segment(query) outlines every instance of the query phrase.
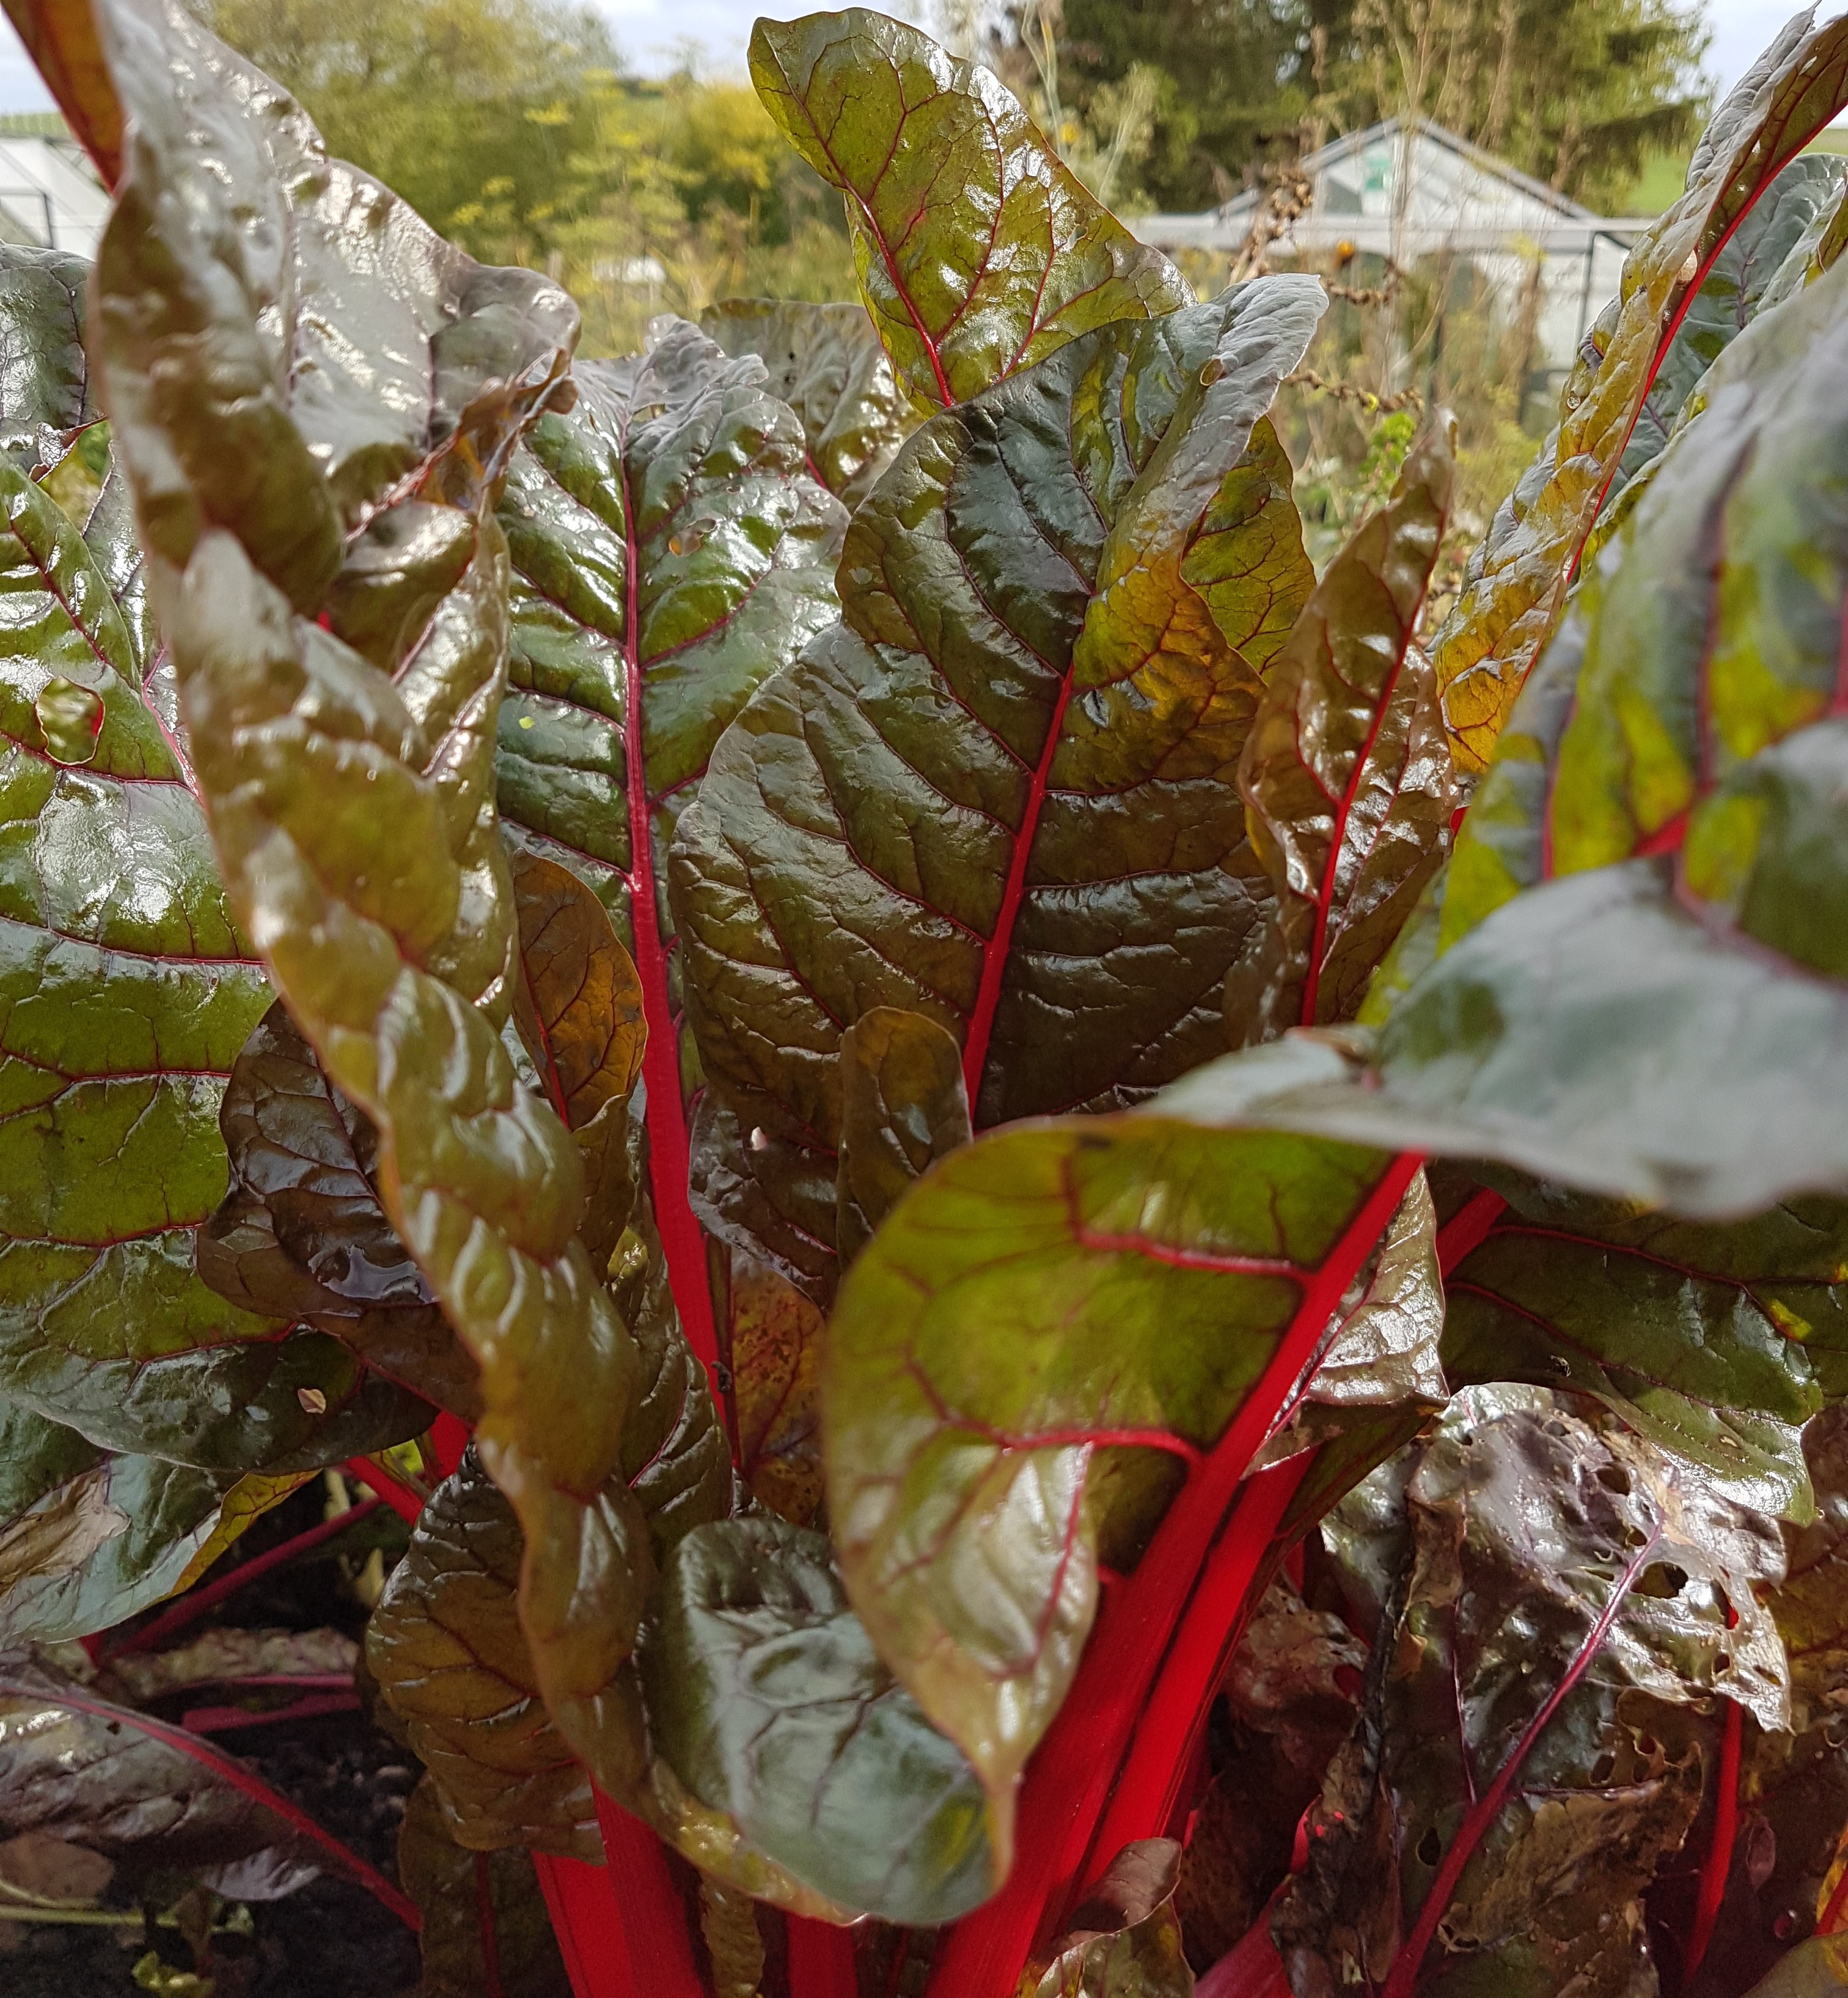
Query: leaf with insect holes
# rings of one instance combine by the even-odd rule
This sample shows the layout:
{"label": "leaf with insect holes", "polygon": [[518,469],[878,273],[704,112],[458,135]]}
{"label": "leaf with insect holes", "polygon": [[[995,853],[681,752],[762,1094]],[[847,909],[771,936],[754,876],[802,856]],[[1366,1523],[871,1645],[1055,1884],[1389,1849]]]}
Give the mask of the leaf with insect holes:
{"label": "leaf with insect holes", "polygon": [[1795,14],[1732,92],[1708,126],[1689,164],[1686,190],[1629,252],[1615,315],[1594,358],[1581,358],[1562,392],[1560,426],[1501,511],[1471,562],[1463,592],[1434,640],[1432,657],[1460,770],[1480,771],[1533,662],[1557,622],[1566,581],[1622,455],[1689,285],[1700,282],[1739,222],[1788,160],[1848,101],[1848,22]]}
{"label": "leaf with insect holes", "polygon": [[505,1998],[568,1998],[572,1990],[530,1855],[516,1848],[480,1852],[457,1844],[446,1821],[433,1776],[427,1775],[408,1800],[397,1844],[399,1876],[423,1916],[419,1936],[423,1972],[416,1998],[475,1998],[494,1988]]}
{"label": "leaf with insect holes", "polygon": [[603,1855],[589,1775],[557,1731],[538,1694],[515,1599],[522,1543],[513,1511],[469,1451],[422,1510],[405,1556],[393,1569],[367,1630],[368,1666],[430,1774],[448,1835],[464,1847],[484,1851],[513,1844],[594,1861]]}
{"label": "leaf with insect holes", "polygon": [[754,354],[765,362],[772,392],[791,407],[801,423],[810,472],[852,510],[865,499],[915,423],[917,415],[901,390],[869,314],[856,303],[731,298],[707,308],[700,318],[701,330],[734,357]]}
{"label": "leaf with insect holes", "polygon": [[758,21],[749,49],[752,78],[767,109],[803,159],[845,195],[862,292],[879,335],[910,392],[925,405],[949,408],[1041,359],[1074,337],[1114,321],[1148,320],[1192,303],[1191,289],[1163,255],[1143,245],[1095,202],[991,72],[948,54],[915,27],[858,8],[785,22]]}
{"label": "leaf with insect holes", "polygon": [[[723,738],[672,852],[672,893],[686,954],[688,1008],[708,1082],[752,1148],[727,1168],[730,1186],[750,1196],[770,1146],[795,1148],[776,1183],[832,1180],[840,1137],[841,1034],[875,1005],[921,1013],[960,1041],[976,1126],[1040,1111],[1131,1101],[1223,1046],[1219,987],[1267,894],[1232,775],[1261,685],[1185,576],[1189,547],[1323,309],[1314,280],[1280,277],[1152,323],[1106,326],[915,434],[851,525],[842,562],[843,620],[761,689]],[[792,1199],[702,1204],[715,1229],[749,1238],[794,1281],[826,1298],[832,1226]]]}
{"label": "leaf with insect holes", "polygon": [[1462,1395],[1418,1458],[1407,1489],[1411,1546],[1368,1682],[1366,1720],[1332,1765],[1308,1827],[1308,1870],[1287,1886],[1273,1924],[1279,1948],[1308,1976],[1359,1979],[1393,1998],[1490,1987],[1539,1998],[1566,1987],[1616,1997],[1653,1974],[1639,1899],[1660,1857],[1678,1848],[1700,1807],[1703,1766],[1717,1749],[1714,1694],[1738,1701],[1770,1728],[1788,1723],[1784,1649],[1753,1588],[1779,1572],[1783,1549],[1763,1517],[1712,1493],[1608,1417],[1591,1422],[1542,1391],[1499,1387]]}
{"label": "leaf with insect holes", "polygon": [[1454,803],[1449,757],[1428,664],[1416,646],[1415,631],[1445,530],[1454,473],[1453,421],[1444,412],[1408,456],[1388,505],[1365,523],[1331,563],[1272,666],[1241,759],[1240,778],[1256,845],[1276,888],[1276,900],[1227,979],[1225,1010],[1228,1035],[1236,1046],[1270,1038],[1290,1026],[1323,1025],[1352,1017],[1371,976],[1442,859]]}

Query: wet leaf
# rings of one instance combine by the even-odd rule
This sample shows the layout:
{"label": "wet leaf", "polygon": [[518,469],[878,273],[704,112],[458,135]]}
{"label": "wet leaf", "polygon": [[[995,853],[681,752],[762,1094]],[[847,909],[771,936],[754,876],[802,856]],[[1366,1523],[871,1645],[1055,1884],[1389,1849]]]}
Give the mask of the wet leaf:
{"label": "wet leaf", "polygon": [[1371,976],[1442,859],[1454,801],[1448,749],[1429,668],[1414,638],[1448,515],[1453,472],[1453,424],[1445,413],[1408,458],[1389,505],[1366,523],[1330,565],[1273,665],[1242,755],[1240,776],[1257,847],[1276,888],[1276,900],[1227,980],[1226,1025],[1235,1046],[1269,1038],[1289,1026],[1332,1023],[1353,1016]]}
{"label": "wet leaf", "polygon": [[1784,164],[1848,100],[1848,23],[1795,14],[1726,99],[1708,127],[1690,164],[1686,191],[1632,249],[1625,264],[1618,308],[1601,344],[1582,358],[1562,392],[1560,423],[1473,557],[1463,592],[1433,642],[1433,659],[1460,770],[1482,769],[1532,664],[1557,622],[1566,579],[1624,451],[1687,284],[1699,284],[1735,226]]}
{"label": "wet leaf", "polygon": [[1639,1898],[1661,1856],[1678,1848],[1699,1806],[1713,1693],[1739,1701],[1773,1727],[1788,1714],[1782,1647],[1752,1589],[1778,1572],[1782,1550],[1761,1517],[1717,1496],[1608,1419],[1592,1423],[1535,1390],[1496,1389],[1463,1395],[1421,1455],[1408,1487],[1412,1551],[1369,1684],[1367,1719],[1332,1768],[1309,1828],[1310,1871],[1287,1889],[1273,1930],[1297,1980],[1362,1979],[1394,1995],[1470,1989],[1626,1994],[1650,1972]]}
{"label": "wet leaf", "polygon": [[[1314,281],[1277,278],[1155,323],[1106,327],[915,434],[852,523],[842,563],[843,620],[761,689],[724,737],[672,851],[672,891],[687,959],[689,1011],[709,1081],[753,1149],[730,1167],[734,1188],[760,1172],[758,1142],[798,1148],[778,1179],[834,1178],[840,1128],[840,1036],[876,1004],[922,1013],[959,1039],[977,1126],[1029,1113],[1131,1101],[1223,1045],[1218,987],[1267,894],[1231,775],[1261,685],[1183,575],[1189,544],[1321,310]],[[826,1295],[827,1222],[788,1242],[793,1200],[761,1251],[817,1297]],[[748,1225],[743,1207],[713,1225]]]}
{"label": "wet leaf", "polygon": [[847,1602],[824,1538],[766,1517],[705,1525],[681,1540],[668,1563],[641,1656],[652,1732],[688,1788],[809,1885],[841,1903],[898,1923],[932,1924],[953,1919],[986,1896],[993,1885],[981,1786],[955,1746],[932,1729],[881,1660]]}
{"label": "wet leaf", "polygon": [[371,1673],[409,1731],[411,1746],[430,1770],[449,1837],[474,1851],[516,1845],[595,1861],[603,1855],[589,1775],[554,1727],[539,1695],[516,1600],[522,1541],[513,1510],[470,1452],[427,1503],[368,1626],[366,1650]]}
{"label": "wet leaf", "polygon": [[416,1998],[480,1998],[493,1979],[504,1998],[568,1998],[571,1987],[530,1854],[515,1848],[489,1852],[471,1850],[454,1841],[433,1778],[427,1775],[408,1802],[399,1838],[398,1868],[403,1885],[420,1909],[423,1977]]}
{"label": "wet leaf", "polygon": [[868,314],[859,305],[761,299],[730,299],[706,309],[700,328],[732,356],[755,354],[766,364],[772,392],[793,408],[802,425],[810,472],[852,510],[865,499],[917,420]]}
{"label": "wet leaf", "polygon": [[1091,198],[992,73],[948,55],[917,29],[865,9],[757,24],[749,49],[752,78],[767,109],[808,164],[845,193],[862,292],[879,335],[908,390],[925,404],[951,407],[1047,356],[1075,336],[1118,320],[1150,319],[1192,302],[1186,282],[1161,254],[1142,245]]}
{"label": "wet leaf", "polygon": [[65,433],[95,417],[83,344],[88,264],[68,253],[9,244],[0,253],[0,448],[27,468],[40,460],[42,432]]}

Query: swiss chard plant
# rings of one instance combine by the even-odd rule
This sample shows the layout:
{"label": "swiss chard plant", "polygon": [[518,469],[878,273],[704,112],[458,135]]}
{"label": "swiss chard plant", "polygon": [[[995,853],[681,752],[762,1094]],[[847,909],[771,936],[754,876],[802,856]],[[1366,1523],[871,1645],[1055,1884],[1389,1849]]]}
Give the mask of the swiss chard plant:
{"label": "swiss chard plant", "polygon": [[[1432,417],[1387,502],[1317,576],[1270,413],[1326,302],[1311,275],[1263,275],[1207,301],[1094,202],[995,78],[869,12],[758,24],[751,62],[771,115],[846,202],[865,309],[742,301],[652,329],[643,355],[573,365],[575,311],[544,278],[475,264],[322,144],[298,106],[168,0],[6,0],[116,203],[94,270],[50,252],[0,251],[0,489],[5,499],[0,1018],[0,1827],[86,1841],[85,1771],[111,1766],[116,1848],[143,1863],[149,1800],[191,1785],[213,1835],[178,1862],[229,1897],[342,1868],[422,1931],[426,1992],[975,1998],[1236,1994],[1718,1992],[1843,1971],[1847,1476],[1832,1406],[1848,1388],[1848,275],[1842,176],[1797,152],[1848,99],[1848,27],[1794,19],[1721,110],[1564,390],[1560,421],[1434,633],[1425,607],[1454,480],[1449,420]],[[422,1767],[392,1885],[148,1700],[208,1667],[164,1644],[239,1531],[319,1470],[347,1464],[414,1524],[369,1626],[363,1678]]]}

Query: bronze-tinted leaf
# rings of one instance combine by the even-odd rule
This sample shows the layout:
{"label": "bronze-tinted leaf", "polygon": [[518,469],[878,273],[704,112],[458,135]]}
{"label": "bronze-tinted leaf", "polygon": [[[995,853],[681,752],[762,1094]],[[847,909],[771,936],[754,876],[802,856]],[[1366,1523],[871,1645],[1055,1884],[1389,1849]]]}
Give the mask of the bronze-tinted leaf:
{"label": "bronze-tinted leaf", "polygon": [[1181,1924],[1173,1904],[1182,1858],[1181,1847],[1172,1839],[1150,1839],[1131,1844],[1120,1852],[1073,1914],[1069,1929],[1052,1946],[1052,1958],[1034,1986],[1034,1998],[1191,1998],[1195,1982],[1182,1946]]}
{"label": "bronze-tinted leaf", "polygon": [[1161,254],[1144,246],[1095,202],[992,73],[948,55],[917,29],[866,9],[757,23],[749,49],[752,76],[766,107],[807,163],[845,195],[862,289],[881,338],[910,392],[926,404],[949,408],[1045,357],[1076,335],[1117,320],[1149,319],[1192,302],[1186,282]]}
{"label": "bronze-tinted leaf", "polygon": [[924,1016],[892,1008],[876,1008],[862,1015],[841,1038],[841,1130],[837,1192],[836,1252],[844,1265],[864,1246],[901,1194],[938,1158],[969,1142],[972,1132],[959,1048],[946,1030]]}
{"label": "bronze-tinted leaf", "polygon": [[553,1725],[540,1697],[516,1602],[522,1540],[513,1509],[470,1451],[425,1505],[367,1630],[368,1661],[372,1675],[409,1730],[411,1745],[430,1771],[449,1837],[473,1851],[515,1845],[594,1861],[603,1857],[589,1777]]}

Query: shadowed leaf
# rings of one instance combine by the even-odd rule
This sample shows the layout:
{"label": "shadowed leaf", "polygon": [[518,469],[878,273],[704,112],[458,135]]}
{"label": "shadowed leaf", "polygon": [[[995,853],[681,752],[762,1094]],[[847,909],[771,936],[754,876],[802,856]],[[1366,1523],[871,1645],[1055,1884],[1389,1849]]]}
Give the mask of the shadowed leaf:
{"label": "shadowed leaf", "polygon": [[1195,1982],[1182,1948],[1181,1925],[1173,1904],[1182,1856],[1180,1845],[1169,1839],[1152,1839],[1134,1843],[1121,1851],[1075,1911],[1067,1932],[1054,1944],[1052,1960],[1038,1978],[1033,1998],[1191,1998]]}
{"label": "shadowed leaf", "polygon": [[851,510],[865,499],[917,420],[866,312],[857,304],[731,298],[709,308],[701,316],[701,329],[733,356],[753,353],[766,363],[771,391],[793,409],[803,427],[810,472]]}
{"label": "shadowed leaf", "polygon": [[900,1195],[938,1158],[967,1142],[972,1135],[959,1049],[950,1035],[929,1018],[892,1008],[876,1008],[862,1016],[841,1037],[841,1136],[837,1188],[836,1250],[844,1265],[865,1246]]}

